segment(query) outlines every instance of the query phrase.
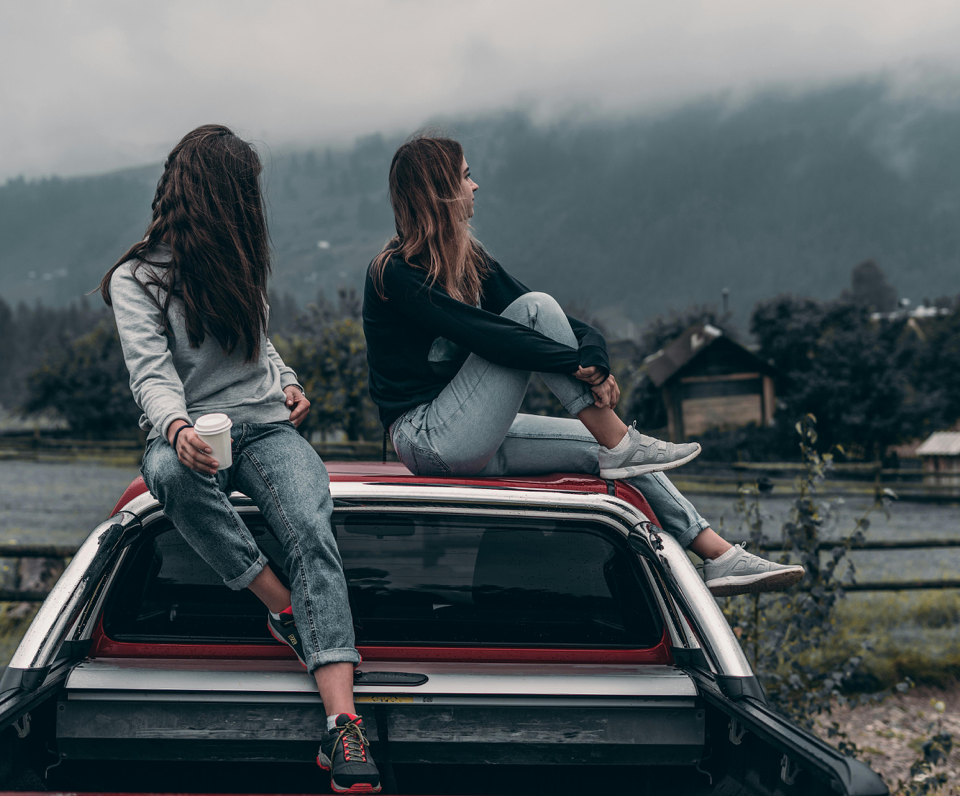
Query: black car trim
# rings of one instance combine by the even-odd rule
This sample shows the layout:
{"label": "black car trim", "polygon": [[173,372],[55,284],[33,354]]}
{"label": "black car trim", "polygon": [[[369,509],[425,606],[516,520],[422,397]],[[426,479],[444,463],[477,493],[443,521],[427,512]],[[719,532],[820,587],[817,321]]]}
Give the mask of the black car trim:
{"label": "black car trim", "polygon": [[716,677],[695,668],[685,670],[694,680],[703,699],[734,719],[746,730],[790,757],[803,768],[844,796],[888,796],[889,791],[879,775],[862,762],[845,756],[833,747],[773,711],[754,697],[748,695],[736,700],[725,695]]}

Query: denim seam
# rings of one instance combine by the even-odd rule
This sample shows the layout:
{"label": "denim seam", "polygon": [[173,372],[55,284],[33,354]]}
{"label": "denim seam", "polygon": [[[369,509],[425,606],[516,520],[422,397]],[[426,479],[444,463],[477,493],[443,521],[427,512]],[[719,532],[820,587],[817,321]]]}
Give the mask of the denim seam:
{"label": "denim seam", "polygon": [[355,648],[335,648],[333,649],[323,650],[312,654],[309,659],[308,672],[312,674],[316,669],[327,664],[344,662],[356,664],[360,663],[360,656],[358,652]]}
{"label": "denim seam", "polygon": [[596,403],[595,399],[591,391],[588,392],[580,396],[568,406],[564,407],[569,413],[575,417],[581,412]]}
{"label": "denim seam", "polygon": [[451,468],[443,460],[438,453],[426,448],[416,445],[412,445],[414,459],[417,461],[417,470],[421,469],[419,465],[418,454],[429,460],[435,465],[439,466],[440,469],[445,471],[446,476],[451,474]]}
{"label": "denim seam", "polygon": [[312,608],[307,587],[306,574],[303,565],[303,559],[297,534],[292,528],[285,514],[276,491],[270,479],[254,454],[247,449],[244,453],[255,467],[270,491],[279,515],[293,543],[301,582],[301,588],[314,649],[318,650],[321,646],[312,612]]}
{"label": "denim seam", "polygon": [[232,590],[238,591],[247,588],[266,566],[268,562],[262,551],[256,561],[243,574],[229,581],[225,581],[225,585]]}
{"label": "denim seam", "polygon": [[579,436],[569,435],[543,434],[525,433],[521,434],[509,432],[504,436],[516,439],[533,439],[563,441],[583,442],[597,444],[596,439],[591,435],[583,435]]}
{"label": "denim seam", "polygon": [[[595,403],[592,391],[587,388],[587,391],[579,396],[568,405],[564,405],[564,409],[571,415],[575,417],[582,411]],[[532,328],[542,334],[545,334],[540,326],[539,319],[539,312],[540,306],[536,303]],[[578,350],[575,346],[573,350]]]}
{"label": "denim seam", "polygon": [[208,476],[214,483],[215,491],[218,499],[225,508],[227,513],[233,522],[240,538],[242,538],[250,553],[255,559],[259,559],[263,554],[255,545],[251,544],[249,537],[249,533],[239,520],[235,510],[225,495],[220,489],[214,476]]}
{"label": "denim seam", "polygon": [[[479,387],[483,378],[494,363],[480,358],[486,365],[483,371],[476,379],[475,384],[470,393],[461,400],[456,410],[451,414],[451,418],[456,416],[462,412],[464,404],[469,400]],[[437,424],[429,427],[425,427],[417,429],[415,425],[414,427],[418,432],[426,430],[437,430],[443,427],[447,423],[447,419],[443,419]],[[412,421],[409,425],[413,426]]]}
{"label": "denim seam", "polygon": [[662,471],[657,471],[650,474],[662,487],[680,508],[685,510],[682,503],[680,501],[676,489],[663,473]]}
{"label": "denim seam", "polygon": [[682,533],[676,537],[678,543],[684,548],[688,548],[698,535],[709,527],[709,523],[702,519],[692,524]]}
{"label": "denim seam", "polygon": [[[405,447],[409,449],[413,458],[413,470],[419,475],[421,474],[417,452],[419,452],[432,460],[440,469],[444,470],[446,475],[450,475],[451,469],[438,453],[428,448],[417,445],[409,439],[410,438],[399,429],[396,434],[404,439],[406,443]],[[395,447],[399,459],[400,457],[400,451]]]}

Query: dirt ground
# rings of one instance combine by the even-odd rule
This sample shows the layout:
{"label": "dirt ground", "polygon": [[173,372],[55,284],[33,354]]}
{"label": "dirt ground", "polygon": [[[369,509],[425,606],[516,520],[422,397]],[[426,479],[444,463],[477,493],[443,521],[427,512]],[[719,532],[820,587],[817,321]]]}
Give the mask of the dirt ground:
{"label": "dirt ground", "polygon": [[[897,794],[899,782],[907,783],[911,764],[921,756],[921,746],[928,737],[942,730],[952,733],[954,745],[946,766],[936,768],[935,772],[946,771],[949,778],[947,783],[938,793],[947,796],[960,796],[960,685],[947,690],[918,687],[906,693],[890,696],[880,704],[835,708],[832,716],[823,717],[819,733],[827,739],[826,728],[834,721],[838,722],[841,729],[860,750],[860,757],[882,776],[892,792]],[[942,703],[942,712],[937,711],[937,703]],[[832,743],[838,742],[835,738],[826,740]]]}

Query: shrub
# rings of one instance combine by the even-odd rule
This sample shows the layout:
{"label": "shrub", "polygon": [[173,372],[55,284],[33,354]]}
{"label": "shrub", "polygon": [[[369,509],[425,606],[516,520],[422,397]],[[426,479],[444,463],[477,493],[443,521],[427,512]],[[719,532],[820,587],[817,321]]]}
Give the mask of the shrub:
{"label": "shrub", "polygon": [[[832,643],[836,636],[836,608],[844,596],[843,585],[854,580],[855,569],[847,553],[852,545],[863,539],[863,533],[869,526],[869,514],[878,509],[886,510],[893,493],[886,489],[878,495],[873,505],[824,557],[820,549],[824,529],[831,525],[830,502],[818,500],[817,491],[832,467],[833,453],[817,453],[815,417],[808,415],[796,424],[803,470],[796,480],[797,496],[789,519],[781,529],[782,550],[781,562],[798,561],[806,568],[804,579],[796,588],[783,592],[727,598],[723,609],[775,708],[810,729],[821,714],[829,714],[835,700],[845,701],[844,687],[859,672],[862,656],[853,654],[838,662],[831,660]],[[770,541],[764,533],[765,518],[759,504],[760,487],[741,487],[737,510],[754,546]],[[854,752],[852,745],[841,742],[842,751]]]}
{"label": "shrub", "polygon": [[129,377],[115,324],[111,317],[104,319],[90,332],[74,340],[59,351],[48,355],[39,368],[27,377],[28,396],[23,408],[28,412],[54,410],[66,419],[74,433],[90,436],[129,434],[136,429],[141,412],[134,401],[129,388]]}

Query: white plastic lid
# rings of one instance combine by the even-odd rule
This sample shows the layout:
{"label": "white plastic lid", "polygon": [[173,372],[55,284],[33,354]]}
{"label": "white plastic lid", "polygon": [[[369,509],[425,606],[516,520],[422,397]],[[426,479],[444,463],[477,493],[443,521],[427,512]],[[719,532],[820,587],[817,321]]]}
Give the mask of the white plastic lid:
{"label": "white plastic lid", "polygon": [[232,427],[232,422],[226,414],[220,413],[211,413],[202,416],[197,419],[194,426],[196,433],[204,435],[213,435],[228,430]]}

